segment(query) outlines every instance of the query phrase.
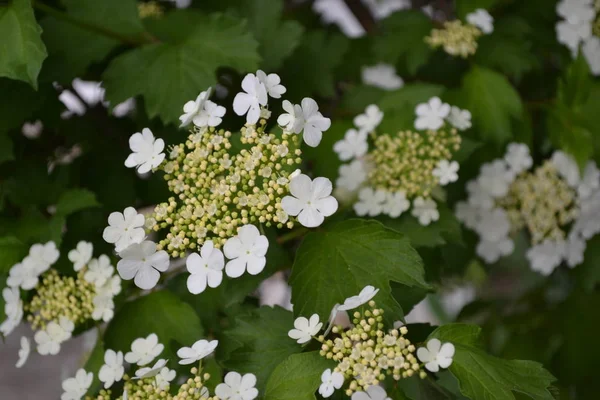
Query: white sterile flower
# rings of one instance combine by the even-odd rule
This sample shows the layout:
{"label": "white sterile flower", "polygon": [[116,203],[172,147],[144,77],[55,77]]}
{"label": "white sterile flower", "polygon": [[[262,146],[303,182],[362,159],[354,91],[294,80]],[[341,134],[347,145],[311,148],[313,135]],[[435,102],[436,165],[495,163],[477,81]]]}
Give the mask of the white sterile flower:
{"label": "white sterile flower", "polygon": [[58,260],[60,254],[54,242],[52,241],[43,244],[36,244],[32,245],[29,251],[29,256],[35,264],[39,267],[38,271],[40,274],[45,271],[53,264]]}
{"label": "white sterile flower", "polygon": [[155,139],[151,130],[147,128],[143,128],[142,133],[136,133],[131,136],[129,140],[130,149],[131,149],[133,153],[129,155],[125,162],[125,166],[129,168],[137,168],[137,171],[141,174],[149,172],[160,165],[166,156],[163,152],[165,145],[163,139]]}
{"label": "white sterile flower", "polygon": [[365,163],[361,159],[357,159],[348,164],[344,164],[340,165],[339,169],[339,173],[338,177],[336,181],[336,187],[345,189],[352,192],[356,190],[366,181],[367,177],[367,171],[365,167]]}
{"label": "white sterile flower", "polygon": [[293,104],[287,100],[284,100],[282,104],[282,108],[287,112],[280,115],[277,120],[277,123],[288,132],[299,134],[304,128],[304,119],[301,106]]}
{"label": "white sterile flower", "polygon": [[387,395],[386,391],[380,386],[376,385],[370,385],[366,390],[366,392],[360,391],[356,392],[352,395],[351,400],[391,400]]}
{"label": "white sterile flower", "polygon": [[33,139],[37,139],[41,134],[43,130],[43,123],[39,120],[37,120],[33,122],[26,122],[23,124],[21,132],[27,138],[33,140]]}
{"label": "white sterile flower", "polygon": [[203,339],[197,341],[190,347],[183,347],[178,350],[177,354],[181,359],[178,363],[182,365],[186,365],[194,363],[204,358],[214,352],[214,351],[218,345],[218,340],[208,341]]}
{"label": "white sterile flower", "polygon": [[98,375],[98,379],[104,383],[104,388],[107,389],[111,387],[115,382],[119,382],[122,378],[124,374],[123,357],[123,353],[114,351],[109,349],[110,350],[106,350],[104,357],[104,363],[100,369]]}
{"label": "white sterile flower", "polygon": [[135,372],[136,379],[143,379],[153,377],[160,373],[160,372],[165,366],[168,360],[164,359],[160,359],[151,367],[147,367],[141,368]]}
{"label": "white sterile flower", "polygon": [[20,287],[26,290],[30,290],[37,286],[39,276],[41,272],[39,272],[40,268],[39,264],[35,263],[31,257],[27,256],[23,261],[12,266],[9,272],[9,276],[6,282],[9,287]]}
{"label": "white sterile flower", "polygon": [[474,206],[467,202],[461,201],[457,203],[455,209],[455,214],[458,220],[462,222],[469,228],[474,230],[478,223],[480,213],[479,208]]}
{"label": "white sterile flower", "polygon": [[113,296],[108,293],[100,293],[94,297],[92,301],[94,308],[92,312],[92,319],[97,321],[102,320],[106,322],[110,321],[114,315],[114,305]]}
{"label": "white sterile flower", "polygon": [[520,143],[510,143],[504,156],[504,159],[509,168],[515,175],[527,170],[532,166],[533,162],[532,158],[530,155],[529,147],[527,145]]}
{"label": "white sterile flower", "polygon": [[224,265],[225,265],[223,254],[220,250],[215,248],[212,240],[207,240],[203,245],[199,253],[191,253],[186,260],[186,266],[191,275],[187,278],[187,286],[189,291],[193,294],[197,294],[201,293],[205,290],[207,285],[212,288],[218,287],[222,283]]}
{"label": "white sterile flower", "polygon": [[600,171],[596,166],[595,162],[591,161],[585,167],[582,179],[577,187],[577,191],[580,199],[586,199],[590,197],[596,190],[600,188]]}
{"label": "white sterile flower", "polygon": [[477,180],[477,182],[484,193],[494,198],[498,198],[504,196],[508,193],[508,189],[514,178],[514,174],[508,167],[504,160],[495,160],[491,162],[483,164],[480,169],[480,174]]}
{"label": "white sterile flower", "polygon": [[556,25],[557,38],[558,42],[563,44],[570,49],[573,57],[576,57],[579,49],[579,44],[584,40],[588,38],[592,35],[592,26],[591,22],[582,22],[578,24],[574,24],[567,21],[559,21]]}
{"label": "white sterile flower", "polygon": [[480,217],[480,220],[476,228],[476,230],[482,238],[490,241],[495,242],[507,236],[510,230],[510,221],[505,210],[501,208],[495,208],[495,209],[483,212]]}
{"label": "white sterile flower", "polygon": [[125,361],[131,364],[136,364],[139,366],[143,366],[148,364],[154,360],[164,349],[164,345],[158,342],[158,337],[154,332],[146,338],[138,338],[133,341],[131,347],[131,352],[125,353]]}
{"label": "white sterile flower", "polygon": [[337,200],[331,195],[332,189],[332,185],[330,180],[322,177],[318,177],[312,180],[303,173],[290,180],[289,187],[291,196],[285,196],[281,202],[282,209],[288,214],[293,216],[297,216],[298,221],[304,226],[309,228],[316,227],[322,224],[325,218],[331,215],[337,211],[338,205]]}
{"label": "white sterile flower", "polygon": [[344,377],[341,373],[337,372],[332,373],[331,369],[326,369],[321,376],[321,384],[318,390],[322,397],[327,398],[333,394],[336,389],[340,389],[342,386],[344,381]]}
{"label": "white sterile flower", "polygon": [[564,258],[568,266],[572,268],[580,264],[584,261],[584,255],[586,248],[586,241],[580,238],[575,235],[573,235],[566,241]]}
{"label": "white sterile flower", "polygon": [[589,22],[595,19],[596,14],[592,0],[563,0],[557,4],[556,10],[558,15],[562,17],[572,24],[579,24],[583,22]]}
{"label": "white sterile flower", "polygon": [[266,254],[268,249],[269,243],[265,235],[261,235],[255,225],[243,225],[238,231],[237,235],[227,240],[223,249],[225,256],[231,260],[226,263],[225,270],[228,277],[235,278],[239,277],[247,270],[250,275],[257,275],[263,270],[266,264]]}
{"label": "white sterile flower", "polygon": [[538,272],[546,277],[551,274],[555,268],[559,266],[566,252],[566,246],[564,241],[554,241],[547,238],[545,241],[532,247],[526,252],[526,256],[530,263],[531,269]]}
{"label": "white sterile flower", "polygon": [[304,317],[299,317],[294,321],[294,325],[295,329],[291,329],[288,333],[289,337],[297,341],[297,343],[301,344],[309,342],[313,336],[314,336],[319,332],[322,327],[323,323],[319,322],[319,318],[318,314],[314,314],[308,319]]}
{"label": "white sterile flower", "polygon": [[366,285],[361,291],[358,295],[349,297],[350,298],[345,299],[344,303],[338,307],[336,311],[346,311],[354,309],[362,305],[367,303],[377,294],[379,290],[374,287],[370,285]]}
{"label": "white sterile flower", "polygon": [[22,319],[22,314],[21,317],[17,319],[18,318],[13,317],[9,317],[1,323],[0,324],[0,333],[5,337],[12,333],[20,324]]}
{"label": "white sterile flower", "polygon": [[273,98],[280,98],[282,94],[286,93],[286,88],[280,84],[282,82],[278,74],[272,73],[267,75],[266,73],[259,69],[256,74],[257,78],[262,82],[266,89],[269,96]]}
{"label": "white sterile flower", "polygon": [[466,186],[467,191],[469,195],[468,201],[470,205],[475,207],[479,209],[485,210],[492,209],[495,203],[493,198],[481,185],[479,180],[474,180],[468,182]]}
{"label": "white sterile flower", "polygon": [[74,323],[65,317],[61,317],[59,323],[52,321],[46,325],[46,329],[38,331],[34,334],[34,339],[37,344],[37,351],[42,355],[56,355],[60,350],[60,345],[71,337],[72,332],[74,329]]}
{"label": "white sterile flower", "polygon": [[345,134],[343,139],[335,143],[333,149],[337,153],[340,160],[345,161],[362,156],[367,153],[368,149],[367,136],[367,132],[362,130],[358,131],[355,129],[349,129]]}
{"label": "white sterile flower", "polygon": [[167,391],[170,386],[170,382],[174,380],[176,376],[176,370],[171,370],[167,367],[163,367],[160,371],[155,377],[156,385],[159,389],[163,391]]}
{"label": "white sterile flower", "polygon": [[396,70],[393,65],[381,63],[373,66],[366,66],[362,68],[362,80],[364,84],[387,90],[395,90],[404,86],[404,80],[396,74]]}
{"label": "white sterile flower", "polygon": [[514,242],[508,237],[498,239],[497,241],[490,241],[485,239],[481,239],[476,248],[477,254],[485,260],[489,264],[496,262],[500,257],[506,256],[511,254],[514,250]]}
{"label": "white sterile flower", "polygon": [[220,383],[215,389],[215,393],[217,397],[222,400],[254,400],[258,395],[258,391],[255,387],[256,383],[256,376],[250,373],[243,375],[243,376],[236,372],[232,371],[227,374],[224,379],[224,383]]}
{"label": "white sterile flower", "polygon": [[353,121],[354,123],[361,131],[370,132],[374,131],[381,122],[383,118],[383,113],[377,105],[372,104],[366,107],[364,114],[360,114],[355,117]]}
{"label": "white sterile flower", "polygon": [[24,365],[27,360],[29,356],[31,347],[30,346],[30,342],[28,338],[24,336],[20,338],[20,344],[21,346],[18,352],[19,359],[18,360],[16,364],[16,368],[20,368]]}
{"label": "white sterile flower", "polygon": [[5,315],[9,318],[15,318],[19,315],[21,320],[23,313],[23,303],[20,297],[20,291],[18,287],[7,287],[2,290],[2,295],[5,303],[4,306]]}
{"label": "white sterile flower", "polygon": [[442,344],[439,340],[434,338],[428,341],[426,347],[417,348],[417,356],[420,361],[424,363],[426,369],[432,372],[438,372],[440,368],[447,368],[452,364],[452,360],[456,349],[452,343],[446,343]]}
{"label": "white sterile flower", "polygon": [[196,100],[193,100],[186,102],[183,108],[184,114],[179,117],[181,123],[180,127],[184,127],[190,124],[193,120],[204,108],[204,104],[210,96],[211,88],[207,90],[202,92],[197,96]]}
{"label": "white sterile flower", "polygon": [[470,111],[466,110],[462,110],[456,106],[452,106],[449,114],[447,120],[452,126],[459,130],[463,131],[468,129],[472,127],[471,119],[471,115]]}
{"label": "white sterile flower", "polygon": [[76,373],[75,377],[68,378],[62,382],[62,388],[64,392],[61,396],[61,400],[81,400],[86,394],[93,381],[93,373],[87,372],[83,369],[79,369]]}
{"label": "white sterile flower", "polygon": [[436,130],[442,127],[444,123],[444,119],[449,115],[451,109],[449,104],[444,103],[437,97],[433,97],[428,102],[417,105],[415,111],[417,118],[414,125],[417,130]]}
{"label": "white sterile flower", "polygon": [[466,15],[466,19],[468,23],[477,27],[485,34],[489,34],[493,32],[494,28],[494,18],[489,14],[487,10],[483,9],[478,9]]}
{"label": "white sterile flower", "polygon": [[109,226],[104,229],[103,234],[103,238],[106,242],[115,244],[115,249],[118,253],[134,243],[141,243],[144,239],[145,236],[144,225],[145,220],[144,215],[140,214],[132,207],[127,207],[122,213],[118,212],[114,212],[109,215],[108,220]]}
{"label": "white sterile flower", "polygon": [[386,199],[383,205],[383,212],[389,216],[393,218],[397,218],[405,211],[409,209],[410,205],[410,201],[406,198],[406,194],[402,190],[397,192],[390,192],[386,193]]}
{"label": "white sterile flower", "polygon": [[591,72],[594,76],[600,75],[600,38],[595,36],[594,36],[587,39],[582,47],[582,51],[589,65]]}
{"label": "white sterile flower", "polygon": [[440,160],[437,165],[431,173],[438,178],[440,186],[444,186],[449,183],[454,182],[458,179],[458,174],[459,166],[458,162],[454,161],[451,162],[447,160]]}
{"label": "white sterile flower", "polygon": [[436,202],[432,198],[425,199],[419,196],[413,200],[413,208],[411,214],[416,217],[421,225],[425,226],[429,225],[433,221],[437,221],[439,218],[439,213]]}
{"label": "white sterile flower", "polygon": [[303,132],[303,139],[306,144],[311,147],[317,147],[321,140],[323,132],[330,128],[331,124],[331,120],[323,116],[318,110],[318,106],[315,100],[308,98],[304,98],[301,103],[302,113],[304,121]]}
{"label": "white sterile flower", "polygon": [[89,262],[88,269],[84,274],[84,278],[87,282],[92,283],[97,287],[102,287],[112,276],[114,271],[114,267],[112,266],[109,258],[105,255],[101,255],[98,259],[93,259]]}
{"label": "white sterile flower", "polygon": [[118,275],[114,275],[105,285],[97,289],[97,294],[108,295],[112,297],[118,295],[121,291],[121,279]]}
{"label": "white sterile flower", "polygon": [[384,204],[386,200],[386,192],[379,189],[375,190],[369,187],[365,187],[360,190],[358,194],[358,201],[354,204],[353,208],[358,216],[375,216],[382,213]]}
{"label": "white sterile flower", "polygon": [[561,151],[557,151],[552,154],[551,161],[553,165],[554,165],[558,172],[566,181],[568,185],[572,187],[576,187],[580,181],[580,177],[579,168],[575,160],[569,155]]}
{"label": "white sterile flower", "polygon": [[193,120],[194,125],[198,127],[215,127],[219,125],[222,121],[222,117],[225,115],[226,111],[225,107],[223,107],[209,100],[206,100],[202,109],[199,114],[194,117]]}
{"label": "white sterile flower", "polygon": [[144,290],[148,290],[156,286],[160,277],[160,272],[165,272],[169,267],[169,257],[167,252],[163,250],[157,252],[155,243],[151,241],[145,241],[139,244],[135,243],[118,254],[122,258],[117,265],[117,269],[122,279],[127,280],[134,279],[135,285]]}
{"label": "white sterile flower", "polygon": [[91,260],[93,253],[93,244],[89,242],[83,241],[79,241],[75,249],[71,250],[68,254],[69,259],[74,265],[74,270],[78,271],[82,268]]}
{"label": "white sterile flower", "polygon": [[234,99],[233,106],[234,111],[236,114],[241,116],[247,114],[246,119],[247,123],[253,125],[257,123],[260,117],[260,107],[266,105],[268,100],[266,86],[253,74],[247,74],[244,78],[241,85],[244,91],[237,94]]}

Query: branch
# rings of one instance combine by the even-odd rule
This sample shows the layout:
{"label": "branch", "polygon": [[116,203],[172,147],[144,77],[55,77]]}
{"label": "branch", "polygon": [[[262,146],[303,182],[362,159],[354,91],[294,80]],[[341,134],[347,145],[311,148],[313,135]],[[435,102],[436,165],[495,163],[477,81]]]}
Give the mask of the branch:
{"label": "branch", "polygon": [[376,21],[367,6],[366,6],[359,0],[343,0],[347,6],[357,19],[363,28],[367,33],[373,32],[376,28]]}

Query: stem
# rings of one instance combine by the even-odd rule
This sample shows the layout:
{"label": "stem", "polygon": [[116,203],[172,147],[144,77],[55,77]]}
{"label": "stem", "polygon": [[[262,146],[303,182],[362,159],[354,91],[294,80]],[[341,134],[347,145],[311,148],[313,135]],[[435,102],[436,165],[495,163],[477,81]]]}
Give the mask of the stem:
{"label": "stem", "polygon": [[365,32],[370,33],[375,30],[376,26],[376,21],[370,11],[368,7],[363,4],[360,0],[344,0],[344,1],[348,8],[356,18],[363,28]]}
{"label": "stem", "polygon": [[295,239],[301,236],[309,231],[308,228],[302,227],[280,236],[277,239],[277,243],[282,244]]}

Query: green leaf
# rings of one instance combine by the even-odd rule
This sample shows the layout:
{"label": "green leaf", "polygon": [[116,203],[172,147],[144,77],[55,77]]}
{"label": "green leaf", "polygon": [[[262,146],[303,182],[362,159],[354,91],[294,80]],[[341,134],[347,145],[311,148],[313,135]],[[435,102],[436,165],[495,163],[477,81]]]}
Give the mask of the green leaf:
{"label": "green leaf", "polygon": [[13,265],[21,261],[27,254],[28,250],[28,246],[20,240],[13,236],[2,236],[0,239],[0,274],[7,273]]}
{"label": "green leaf", "polygon": [[257,378],[257,387],[262,393],[268,378],[276,367],[280,363],[292,354],[300,352],[303,348],[288,336],[288,331],[293,328],[294,317],[291,312],[279,307],[262,307],[249,314],[237,317],[232,329],[224,332],[223,346],[227,348],[229,355],[223,364],[226,368],[243,373],[250,372],[255,374]]}
{"label": "green leaf", "polygon": [[0,163],[8,161],[14,160],[13,147],[13,143],[8,134],[4,132],[0,132]]}
{"label": "green leaf", "polygon": [[46,48],[40,37],[42,31],[36,21],[32,7],[31,0],[14,0],[6,6],[0,6],[0,47],[0,76],[23,81],[28,83],[37,91],[37,78],[44,60],[47,56]]}
{"label": "green leaf", "polygon": [[547,115],[547,123],[550,139],[555,146],[563,150],[573,156],[582,170],[583,168],[594,152],[593,134],[585,127],[579,124],[575,113],[565,105],[559,101],[550,111]]}
{"label": "green leaf", "polygon": [[567,69],[564,76],[559,82],[557,97],[558,101],[569,107],[576,107],[584,104],[588,98],[591,92],[592,84],[593,80],[590,75],[590,70],[587,61],[581,52],[578,56]]}
{"label": "green leaf", "polygon": [[93,381],[86,394],[91,395],[96,393],[102,388],[102,383],[99,379],[98,374],[104,362],[105,349],[104,344],[101,337],[99,337],[92,351],[89,355],[85,363],[84,368],[86,372],[92,372],[94,376]]}
{"label": "green leaf", "polygon": [[92,207],[99,207],[100,205],[96,199],[96,195],[92,192],[85,189],[70,189],[61,195],[56,205],[56,215],[62,216],[66,216],[81,210]]}
{"label": "green leaf", "polygon": [[597,261],[600,260],[600,235],[596,235],[587,242],[583,263],[576,268],[575,272],[578,277],[579,285],[587,292],[593,292],[594,288],[600,283],[600,263]]}
{"label": "green leaf", "polygon": [[[210,16],[196,15],[194,29],[184,40],[171,43],[160,43],[148,45],[129,51],[114,59],[106,70],[103,76],[107,99],[113,104],[118,104],[133,96],[140,95],[144,96],[146,111],[151,118],[160,117],[165,123],[176,123],[182,112],[183,104],[197,96],[200,91],[205,90],[216,83],[216,70],[220,67],[232,67],[239,71],[255,70],[258,65],[257,41],[246,31],[245,23],[233,17],[215,14]],[[159,22],[174,28],[180,19],[169,14]]]}
{"label": "green leaf", "polygon": [[511,118],[517,119],[521,117],[523,106],[519,95],[506,78],[498,73],[486,68],[474,66],[464,77],[461,93],[465,102],[465,106],[472,114],[475,128],[483,139],[492,141],[499,145],[510,139],[512,135]]}
{"label": "green leaf", "polygon": [[527,395],[536,400],[553,400],[552,396],[548,389],[555,378],[537,362],[518,360],[505,360],[490,355],[477,347],[480,330],[477,326],[465,324],[450,324],[437,328],[428,338],[437,338],[443,342],[450,342],[454,344],[456,351],[449,369],[459,382],[461,393],[471,399],[476,400],[482,399],[497,400],[515,400],[514,391]]}
{"label": "green leaf", "polygon": [[[8,131],[21,126],[26,119],[30,118],[35,110],[41,106],[46,99],[49,91],[41,89],[37,92],[24,82],[12,80],[7,78],[0,78],[0,93],[3,93],[0,97],[0,142],[10,145],[12,150],[12,145],[9,138],[5,136]],[[8,153],[4,146],[0,144],[0,154],[6,154]],[[56,91],[52,88],[52,96],[56,96]]]}
{"label": "green leaf", "polygon": [[177,298],[174,294],[164,290],[151,293],[126,304],[119,310],[108,326],[104,336],[105,347],[118,351],[128,352],[132,343],[136,338],[146,337],[152,333],[156,333],[160,342],[166,347],[161,357],[177,361],[176,352],[181,346],[190,346],[203,337],[203,330],[199,318],[192,308],[186,303]]}
{"label": "green leaf", "polygon": [[455,5],[457,14],[460,19],[465,19],[466,15],[480,8],[488,11],[500,0],[457,0]]}
{"label": "green leaf", "polygon": [[297,252],[290,279],[295,315],[302,315],[308,317],[314,313],[320,314],[321,320],[327,320],[334,305],[343,302],[346,298],[357,294],[367,285],[372,285],[380,290],[376,298],[378,304],[388,310],[389,319],[403,312],[391,295],[390,281],[413,287],[429,288],[424,279],[424,271],[422,263],[416,251],[410,246],[407,238],[375,221],[353,219],[341,222],[317,232],[311,232],[305,238]]}
{"label": "green leaf", "polygon": [[314,394],[320,385],[321,381],[321,374],[328,368],[334,368],[335,362],[320,356],[318,351],[298,354],[294,354],[290,356],[276,367],[268,381],[264,397],[265,400],[315,400]]}

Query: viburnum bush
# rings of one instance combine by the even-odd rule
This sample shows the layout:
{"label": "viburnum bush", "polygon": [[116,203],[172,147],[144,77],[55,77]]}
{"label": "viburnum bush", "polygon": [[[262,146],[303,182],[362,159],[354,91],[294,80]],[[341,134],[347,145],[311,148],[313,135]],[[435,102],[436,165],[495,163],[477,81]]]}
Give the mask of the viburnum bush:
{"label": "viburnum bush", "polygon": [[0,337],[21,345],[13,357],[17,369],[27,364],[30,353],[53,358],[71,338],[92,331],[96,339],[78,369],[62,382],[62,400],[186,399],[223,400],[306,400],[326,398],[360,400],[432,400],[597,399],[600,310],[600,0],[150,0],[0,0]]}

